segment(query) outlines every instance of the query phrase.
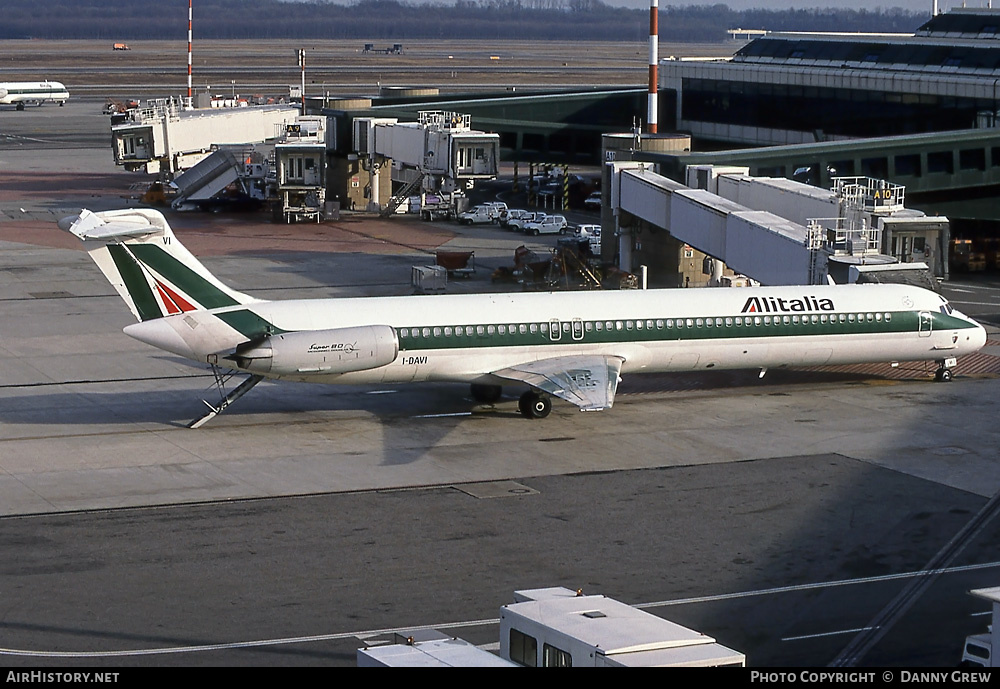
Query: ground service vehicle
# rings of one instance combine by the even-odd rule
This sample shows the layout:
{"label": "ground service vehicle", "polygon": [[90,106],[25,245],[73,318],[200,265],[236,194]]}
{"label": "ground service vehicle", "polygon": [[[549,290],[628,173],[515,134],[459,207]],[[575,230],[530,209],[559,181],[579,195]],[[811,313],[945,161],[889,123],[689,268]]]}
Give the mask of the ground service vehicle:
{"label": "ground service vehicle", "polygon": [[492,208],[484,205],[474,207],[467,211],[460,213],[457,219],[459,223],[468,225],[490,223],[495,222],[496,214]]}
{"label": "ground service vehicle", "polygon": [[542,234],[564,234],[567,227],[568,223],[565,217],[560,215],[550,215],[545,217],[539,221],[535,221],[528,223],[524,226],[525,233],[536,236]]}
{"label": "ground service vehicle", "polygon": [[591,252],[596,254],[600,253],[601,235],[601,226],[594,224],[584,224],[577,227],[574,231],[575,236],[579,239],[588,239]]}
{"label": "ground service vehicle", "polygon": [[511,224],[513,220],[517,219],[519,220],[531,215],[531,212],[523,209],[509,209],[500,214],[499,221],[500,226],[506,229],[512,229]]}
{"label": "ground service vehicle", "polygon": [[963,649],[963,653],[960,665],[966,667],[991,667],[991,659],[992,633],[983,633],[966,637]]}
{"label": "ground service vehicle", "polygon": [[527,214],[522,217],[513,219],[508,222],[508,228],[517,231],[524,231],[525,227],[528,223],[539,221],[547,215],[543,212],[527,212]]}

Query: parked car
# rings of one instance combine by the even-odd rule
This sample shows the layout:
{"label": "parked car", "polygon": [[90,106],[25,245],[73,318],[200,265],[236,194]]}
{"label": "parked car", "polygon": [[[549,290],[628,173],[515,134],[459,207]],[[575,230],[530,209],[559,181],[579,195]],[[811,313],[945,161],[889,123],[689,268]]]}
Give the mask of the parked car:
{"label": "parked car", "polygon": [[509,209],[505,202],[498,201],[481,204],[491,209],[493,213],[495,221],[499,222],[500,217]]}
{"label": "parked car", "polygon": [[498,219],[498,223],[502,228],[507,229],[509,228],[509,223],[513,220],[529,212],[521,209],[508,209],[501,212]]}
{"label": "parked car", "polygon": [[524,231],[525,225],[532,222],[540,221],[546,217],[545,212],[525,212],[525,215],[508,221],[508,228],[517,231]]}
{"label": "parked car", "polygon": [[600,253],[601,235],[601,226],[596,224],[585,224],[577,226],[574,230],[574,236],[578,239],[582,240],[586,239],[589,243],[590,251],[595,254]]}
{"label": "parked car", "polygon": [[548,215],[539,221],[526,224],[524,228],[525,233],[536,236],[542,234],[564,234],[568,225],[566,218],[560,215]]}
{"label": "parked car", "polygon": [[584,200],[583,204],[585,209],[593,211],[600,211],[602,207],[602,195],[600,191],[594,191]]}

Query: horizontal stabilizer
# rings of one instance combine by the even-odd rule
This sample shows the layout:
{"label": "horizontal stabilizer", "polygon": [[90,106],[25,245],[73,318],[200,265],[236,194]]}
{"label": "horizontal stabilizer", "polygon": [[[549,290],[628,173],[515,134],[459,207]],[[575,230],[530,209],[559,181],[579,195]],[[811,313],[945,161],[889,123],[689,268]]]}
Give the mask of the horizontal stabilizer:
{"label": "horizontal stabilizer", "polygon": [[[114,238],[137,238],[152,235],[173,235],[166,223],[156,223],[156,219],[140,209],[104,212],[101,217],[83,208],[78,216],[71,216],[61,219],[58,224],[60,228],[70,232],[82,240],[102,241]],[[163,215],[157,214],[161,220]]]}
{"label": "horizontal stabilizer", "polygon": [[79,215],[61,219],[58,226],[84,241],[84,247],[139,321],[146,321],[180,313],[254,303],[261,301],[232,289],[217,279],[178,241],[162,213],[156,210],[137,208],[94,213],[83,208]]}

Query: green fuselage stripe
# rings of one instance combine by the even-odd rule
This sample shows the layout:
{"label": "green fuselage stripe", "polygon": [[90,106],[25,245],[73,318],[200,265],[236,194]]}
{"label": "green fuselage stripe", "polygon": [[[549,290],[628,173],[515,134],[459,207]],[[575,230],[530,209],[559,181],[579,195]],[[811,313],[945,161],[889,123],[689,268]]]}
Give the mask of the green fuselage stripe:
{"label": "green fuselage stripe", "polygon": [[[736,325],[737,317],[721,317],[722,326],[717,324],[719,317],[665,318],[642,319],[642,328],[636,328],[636,320],[611,320],[612,328],[608,329],[606,320],[600,321],[602,327],[598,331],[595,321],[577,321],[574,328],[574,321],[557,321],[561,333],[559,339],[553,339],[548,331],[553,322],[527,324],[504,322],[505,333],[499,333],[499,324],[451,326],[445,324],[397,329],[401,350],[415,351],[488,347],[509,347],[584,344],[604,344],[706,340],[715,341],[762,338],[914,333],[921,329],[919,312],[904,311],[878,314],[881,318],[868,320],[869,313],[853,313],[854,321],[839,322],[840,313],[828,314],[827,322],[812,323],[812,314],[801,315],[798,323],[784,323],[784,315],[742,314],[742,325]],[[923,327],[925,331],[964,329],[976,327],[968,321],[936,312],[928,312],[930,317]],[[444,335],[446,326],[452,329],[452,335]],[[461,328],[462,335],[453,334]],[[527,332],[520,333],[522,324]],[[517,332],[510,332],[512,324]],[[465,334],[471,326],[472,334]]]}
{"label": "green fuselage stripe", "polygon": [[128,292],[142,321],[158,318],[162,316],[161,308],[154,295],[141,268],[121,245],[109,244],[107,248],[122,278]]}
{"label": "green fuselage stripe", "polygon": [[218,318],[249,339],[253,340],[264,336],[289,332],[275,326],[265,319],[248,309],[223,312],[216,314]]}
{"label": "green fuselage stripe", "polygon": [[174,285],[203,308],[208,309],[238,305],[237,301],[222,290],[189,268],[154,244],[132,244],[128,246],[137,258]]}

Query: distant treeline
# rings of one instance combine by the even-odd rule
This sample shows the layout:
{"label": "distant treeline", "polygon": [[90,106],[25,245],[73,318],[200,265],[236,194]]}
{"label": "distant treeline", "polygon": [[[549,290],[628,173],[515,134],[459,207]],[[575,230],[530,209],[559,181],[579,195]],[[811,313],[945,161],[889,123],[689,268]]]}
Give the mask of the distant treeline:
{"label": "distant treeline", "polygon": [[[643,41],[648,34],[648,9],[631,10],[610,6],[598,0],[454,0],[450,2],[415,3],[392,0],[360,0],[344,5],[319,0],[294,2],[275,0],[194,0],[195,34],[199,39],[364,38],[389,40],[416,39],[519,39]],[[103,0],[4,0],[0,18],[0,40],[25,38],[130,40],[149,39],[187,39],[187,3],[182,0],[131,0],[122,3]],[[928,17],[898,9],[886,10],[815,9],[799,10],[732,10],[726,5],[672,7],[660,1],[660,41],[687,42],[713,42],[725,40],[727,28],[810,31],[914,32]]]}

